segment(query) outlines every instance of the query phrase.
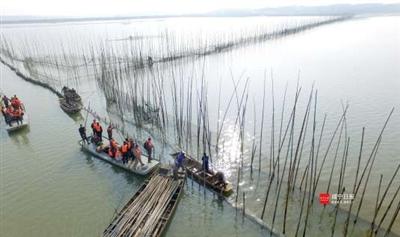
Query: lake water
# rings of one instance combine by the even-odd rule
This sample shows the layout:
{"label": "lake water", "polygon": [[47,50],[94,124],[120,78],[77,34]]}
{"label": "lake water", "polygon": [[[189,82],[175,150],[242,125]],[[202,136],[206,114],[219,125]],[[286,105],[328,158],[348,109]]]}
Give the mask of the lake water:
{"label": "lake water", "polygon": [[[364,219],[370,220],[373,213],[378,187],[380,174],[384,174],[383,185],[384,189],[400,161],[400,94],[400,44],[400,28],[399,17],[377,17],[356,19],[324,26],[279,39],[238,48],[231,51],[190,60],[181,60],[171,64],[158,64],[152,69],[164,77],[167,94],[171,84],[172,72],[179,78],[193,78],[198,85],[203,76],[208,84],[209,121],[218,121],[218,96],[221,84],[221,108],[225,108],[234,89],[232,79],[249,78],[249,111],[246,115],[246,146],[244,160],[244,176],[240,183],[240,198],[242,192],[246,192],[246,207],[255,215],[259,217],[268,182],[271,123],[271,71],[274,78],[276,121],[280,120],[281,105],[286,83],[288,87],[286,114],[290,112],[298,77],[303,90],[299,105],[299,117],[303,116],[312,83],[318,91],[317,133],[325,112],[328,116],[322,150],[326,147],[342,111],[342,103],[350,103],[347,119],[347,132],[351,138],[347,168],[344,182],[346,187],[352,187],[356,168],[362,127],[366,127],[364,164],[392,107],[397,107],[386,129],[374,168],[370,178],[360,215]],[[46,90],[22,81],[2,65],[1,70],[1,88],[5,94],[19,94],[27,106],[31,122],[30,129],[10,136],[2,129],[1,134],[1,231],[7,236],[95,236],[100,234],[111,218],[116,208],[126,201],[139,186],[143,179],[129,175],[81,152],[77,143],[77,127],[83,118],[71,118],[61,111],[56,97]],[[88,23],[73,23],[37,25],[10,25],[2,29],[2,33],[23,54],[30,54],[42,60],[47,54],[60,54],[59,44],[64,34],[69,56],[76,57],[90,46],[106,42],[121,50],[129,48],[129,36],[146,35],[155,39],[154,44],[165,50],[158,36],[161,28],[175,33],[177,42],[190,40],[192,48],[205,44],[188,38],[198,38],[201,30],[186,34],[180,34],[188,29],[203,29],[212,22],[215,26],[204,37],[215,41],[221,30],[223,36],[220,40],[261,31],[269,26],[270,31],[283,25],[297,24],[298,20],[260,18],[190,19],[183,24],[184,19],[176,19]],[[189,185],[167,232],[167,236],[213,236],[216,232],[222,236],[263,236],[267,233],[251,222],[235,218],[235,210],[228,204],[219,202],[209,192],[205,198],[195,183],[192,192],[190,180]],[[236,184],[238,160],[237,132],[233,126],[235,115],[234,109],[228,115],[227,127],[223,133],[225,153],[216,157],[215,166],[225,171],[229,180]],[[262,88],[266,76],[267,91],[265,129],[261,175],[254,179],[249,178],[250,145],[252,140],[255,113],[259,129],[263,92]],[[92,77],[85,81],[67,80],[75,74],[67,72],[52,82],[58,88],[66,81],[77,88],[87,104],[90,100],[91,106],[102,116],[113,117],[113,110],[108,109],[101,91]],[[300,193],[295,192],[291,205],[293,212],[289,212],[289,235],[294,234],[297,223]],[[326,191],[333,160],[332,151],[321,174],[319,191]],[[330,233],[325,223],[319,221],[319,215],[315,214],[311,219],[310,234]],[[397,175],[381,209],[386,209],[400,181]],[[165,163],[172,148],[156,139]],[[154,74],[147,70],[135,76],[138,80],[150,81]],[[333,177],[332,191],[337,189],[340,164],[338,160]],[[275,202],[269,201],[266,222],[270,226]],[[41,65],[36,68],[56,77],[54,72]],[[147,136],[146,131],[137,131],[130,127],[141,139]],[[278,213],[276,224],[280,230],[282,223],[282,213]],[[397,220],[392,229],[395,233],[400,234],[400,226]],[[362,235],[365,225],[360,230],[353,232],[354,236]],[[209,126],[214,133],[217,126],[215,122]],[[308,154],[309,139],[303,154]],[[175,42],[180,51],[184,44]],[[276,135],[279,128],[279,122],[275,122]],[[301,162],[300,170],[304,169],[306,162]],[[192,225],[200,226],[194,231]],[[310,18],[299,21],[310,22]],[[29,39],[33,39],[34,45],[30,44]],[[276,200],[274,193],[270,200]],[[398,204],[398,196],[393,205]],[[388,217],[393,215],[393,207]],[[235,195],[229,201],[234,202]],[[167,98],[170,107],[171,99]],[[82,39],[82,47],[78,42]]]}

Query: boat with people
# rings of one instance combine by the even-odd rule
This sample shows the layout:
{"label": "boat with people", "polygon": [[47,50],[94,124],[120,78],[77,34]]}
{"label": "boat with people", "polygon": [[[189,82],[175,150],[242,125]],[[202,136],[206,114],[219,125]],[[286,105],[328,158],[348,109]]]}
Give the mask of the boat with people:
{"label": "boat with people", "polygon": [[13,132],[19,130],[28,126],[29,124],[28,116],[27,116],[25,107],[21,100],[15,95],[9,99],[6,95],[2,95],[4,96],[1,96],[1,106],[0,104],[2,114],[6,123],[6,128],[7,132]]}
{"label": "boat with people", "polygon": [[103,237],[130,236],[141,236],[162,237],[171,220],[183,193],[185,179],[184,175],[174,179],[170,172],[163,172],[166,170],[160,167],[159,172],[154,172],[152,176],[144,182],[138,190],[113,219],[108,227],[103,231]]}
{"label": "boat with people", "polygon": [[[113,165],[121,168],[132,173],[145,176],[151,173],[160,165],[159,161],[152,159],[150,163],[147,155],[141,155],[141,161],[144,165],[139,165],[136,159],[136,161],[128,159],[125,163],[122,156],[119,151],[115,158],[111,157],[109,152],[110,146],[102,143],[96,145],[96,143],[91,141],[90,145],[82,140],[79,142],[82,147],[82,149],[96,157]],[[92,140],[91,136],[87,139]],[[107,138],[102,138],[105,139]]]}
{"label": "boat with people", "polygon": [[80,96],[76,91],[75,89],[71,89],[65,86],[62,88],[62,92],[63,96],[59,100],[61,109],[69,114],[73,114],[77,113],[83,108],[82,101],[81,97]]}
{"label": "boat with people", "polygon": [[82,100],[80,96],[76,91],[74,88],[69,88],[65,86],[61,90],[64,97],[69,99],[72,102],[78,103],[82,103]]}
{"label": "boat with people", "polygon": [[[183,161],[183,166],[187,173],[188,177],[190,177],[200,184],[205,186],[211,189],[217,193],[227,197],[233,193],[233,187],[230,182],[226,181],[225,177],[223,173],[219,171],[214,171],[210,169],[207,171],[204,170],[202,163],[195,159],[183,153],[185,157]],[[170,155],[176,158],[181,152],[177,152]]]}

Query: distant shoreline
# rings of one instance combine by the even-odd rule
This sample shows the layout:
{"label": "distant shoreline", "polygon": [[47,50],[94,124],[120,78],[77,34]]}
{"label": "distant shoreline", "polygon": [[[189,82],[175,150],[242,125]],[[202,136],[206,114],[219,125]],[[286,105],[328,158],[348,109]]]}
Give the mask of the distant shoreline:
{"label": "distant shoreline", "polygon": [[[44,18],[37,19],[15,20],[1,20],[0,25],[13,24],[37,24],[56,23],[79,22],[107,21],[129,20],[152,19],[182,18],[205,18],[209,17],[218,18],[241,17],[308,17],[318,17],[341,16],[339,15],[316,15],[318,14],[312,15],[308,15],[294,14],[292,15],[234,15],[230,16],[204,15],[179,15],[157,16],[140,16],[118,17],[96,17],[74,18],[48,18],[50,19]],[[400,16],[400,13],[389,13],[387,14],[361,14],[355,16]]]}
{"label": "distant shoreline", "polygon": [[222,9],[206,13],[188,14],[172,14],[150,15],[135,16],[133,15],[126,15],[82,17],[75,17],[65,16],[61,17],[51,16],[30,16],[24,15],[4,16],[0,16],[0,24],[21,24],[44,23],[86,22],[91,21],[104,21],[127,20],[150,19],[180,18],[199,17],[222,17],[220,18],[229,17],[281,17],[321,16],[389,16],[400,16],[400,4],[385,4],[373,3],[371,4],[336,4],[324,6],[296,6],[298,5],[284,7],[252,9]]}

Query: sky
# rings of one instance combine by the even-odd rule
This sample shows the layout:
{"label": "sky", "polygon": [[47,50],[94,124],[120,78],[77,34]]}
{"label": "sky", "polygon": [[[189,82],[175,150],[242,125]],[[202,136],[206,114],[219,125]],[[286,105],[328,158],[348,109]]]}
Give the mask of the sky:
{"label": "sky", "polygon": [[42,16],[105,16],[128,15],[143,15],[166,14],[180,14],[203,13],[221,9],[250,9],[268,7],[275,7],[293,5],[327,5],[341,3],[347,3],[351,4],[379,2],[380,3],[388,3],[399,2],[400,0],[306,0],[0,0],[0,15],[6,16],[17,15]]}

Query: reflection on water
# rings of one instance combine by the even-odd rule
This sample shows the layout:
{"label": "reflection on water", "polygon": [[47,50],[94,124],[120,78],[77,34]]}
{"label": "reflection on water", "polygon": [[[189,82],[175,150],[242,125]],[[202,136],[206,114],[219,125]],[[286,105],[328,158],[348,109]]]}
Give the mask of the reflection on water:
{"label": "reflection on water", "polygon": [[76,122],[80,122],[84,121],[84,117],[82,115],[80,111],[79,113],[71,114],[66,113],[72,120]]}
{"label": "reflection on water", "polygon": [[26,147],[30,147],[29,144],[29,138],[27,135],[30,131],[30,127],[28,126],[17,131],[11,132],[13,133],[8,133],[9,137],[13,140],[16,145],[17,143],[18,148]]}

